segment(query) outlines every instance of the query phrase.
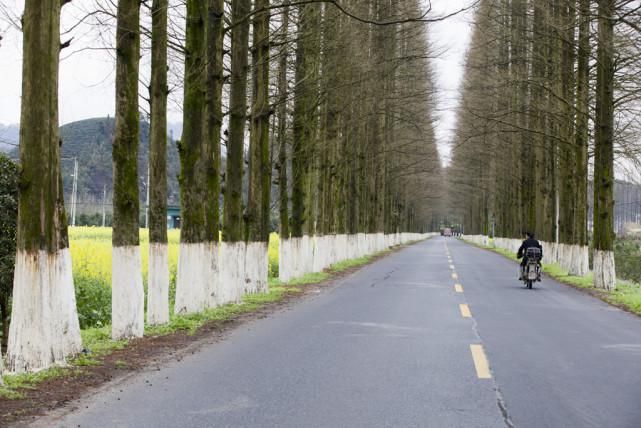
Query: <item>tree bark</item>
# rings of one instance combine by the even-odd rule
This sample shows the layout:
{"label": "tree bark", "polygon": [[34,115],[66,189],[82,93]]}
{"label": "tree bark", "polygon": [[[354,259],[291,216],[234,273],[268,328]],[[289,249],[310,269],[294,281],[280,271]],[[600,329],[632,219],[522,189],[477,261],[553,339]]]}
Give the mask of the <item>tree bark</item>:
{"label": "tree bark", "polygon": [[320,25],[320,9],[318,4],[301,5],[299,10],[298,37],[296,51],[295,92],[293,122],[292,188],[292,203],[291,226],[292,237],[302,237],[305,232],[313,231],[312,207],[310,203],[310,178],[313,161],[313,150],[317,95],[317,57],[319,52],[316,41]]}
{"label": "tree bark", "polygon": [[[20,155],[21,163],[17,231],[17,248],[11,316],[8,338],[7,367],[9,371],[20,372],[45,368],[57,363],[63,363],[66,357],[81,351],[81,341],[71,269],[60,162],[60,148],[58,106],[58,80],[60,41],[60,2],[56,0],[26,0],[23,18],[23,69],[20,138]],[[3,307],[2,314],[7,317],[7,308]]]}
{"label": "tree bark", "polygon": [[578,54],[577,85],[576,110],[575,154],[577,167],[575,172],[577,185],[575,227],[577,235],[576,243],[582,246],[588,245],[587,224],[588,200],[588,159],[589,125],[590,58],[591,53],[590,40],[590,0],[579,0],[580,4]]}
{"label": "tree bark", "polygon": [[187,5],[187,17],[185,54],[183,122],[183,132],[179,147],[181,166],[180,182],[181,192],[181,215],[182,219],[181,230],[181,242],[198,244],[207,241],[206,230],[206,182],[205,169],[209,163],[207,157],[205,136],[206,126],[206,68],[207,62],[206,39],[207,9],[206,3],[198,0],[188,0]]}
{"label": "tree bark", "polygon": [[[271,167],[269,157],[269,118],[270,114],[269,95],[269,13],[265,11],[254,14],[253,23],[253,43],[252,52],[253,74],[253,103],[251,115],[249,159],[249,166],[248,170],[249,180],[248,197],[246,219],[246,240],[250,242],[269,241],[269,215],[271,183]],[[253,8],[258,11],[269,7],[269,0],[256,0]]]}
{"label": "tree bark", "polygon": [[242,180],[243,176],[243,155],[246,119],[247,115],[247,85],[248,63],[249,23],[247,17],[251,10],[251,0],[232,0],[232,32],[231,41],[232,45],[230,103],[229,137],[227,147],[227,157],[224,208],[224,226],[223,239],[228,242],[237,242],[243,240]]}
{"label": "tree bark", "polygon": [[208,163],[206,169],[208,188],[208,192],[206,212],[206,234],[209,241],[218,242],[220,227],[221,157],[221,131],[223,122],[222,99],[222,90],[224,81],[223,52],[224,30],[224,0],[209,0],[207,34],[207,131],[206,135],[207,143],[207,155]]}
{"label": "tree bark", "polygon": [[287,76],[288,60],[288,46],[286,42],[288,37],[289,17],[289,8],[285,7],[282,12],[281,16],[282,21],[281,40],[283,47],[280,54],[278,73],[278,91],[279,95],[278,118],[278,139],[279,153],[278,157],[279,187],[279,192],[280,236],[284,239],[288,239],[290,234],[289,221],[289,199],[288,176],[287,135],[287,112],[288,90]]}
{"label": "tree bark", "polygon": [[149,266],[154,267],[149,269],[147,317],[148,323],[152,325],[163,324],[169,321],[169,276],[167,238],[167,100],[168,93],[167,76],[167,44],[168,0],[154,0],[152,7],[152,55],[150,97],[151,101],[151,120],[149,165],[150,189],[149,228],[150,243]]}
{"label": "tree bark", "polygon": [[180,184],[181,194],[181,241],[176,288],[175,313],[192,313],[201,311],[208,305],[212,273],[214,252],[210,245],[214,237],[207,233],[210,190],[208,189],[209,179],[207,173],[212,163],[210,144],[207,139],[207,42],[206,35],[208,19],[208,3],[200,0],[188,0],[187,4],[183,112],[183,133],[179,148],[181,164]]}
{"label": "tree bark", "polygon": [[114,211],[113,215],[112,308],[112,338],[117,339],[142,336],[144,331],[144,293],[142,283],[139,241],[139,195],[138,178],[139,114],[138,95],[140,44],[140,0],[120,0],[118,4],[116,54],[116,103],[115,132],[113,147],[113,164],[114,190],[113,199]]}
{"label": "tree bark", "polygon": [[613,224],[614,206],[613,192],[614,188],[613,141],[614,133],[614,80],[615,76],[614,59],[614,22],[615,0],[599,0],[597,72],[595,139],[594,208],[594,248],[595,252],[594,281],[596,288],[615,289],[616,283],[614,260],[612,256],[614,236]]}

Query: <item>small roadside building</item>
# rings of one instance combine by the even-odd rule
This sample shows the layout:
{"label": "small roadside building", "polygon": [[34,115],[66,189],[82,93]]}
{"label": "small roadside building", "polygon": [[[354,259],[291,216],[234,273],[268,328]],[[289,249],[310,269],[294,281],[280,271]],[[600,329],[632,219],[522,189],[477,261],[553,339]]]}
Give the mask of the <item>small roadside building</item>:
{"label": "small roadside building", "polygon": [[170,205],[167,210],[167,221],[169,229],[181,229],[181,211],[180,206]]}

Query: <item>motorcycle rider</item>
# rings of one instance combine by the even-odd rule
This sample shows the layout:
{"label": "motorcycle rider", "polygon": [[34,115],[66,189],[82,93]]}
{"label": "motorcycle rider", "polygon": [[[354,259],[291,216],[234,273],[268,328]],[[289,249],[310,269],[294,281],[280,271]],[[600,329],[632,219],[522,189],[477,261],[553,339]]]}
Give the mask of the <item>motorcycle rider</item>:
{"label": "motorcycle rider", "polygon": [[541,245],[539,241],[535,239],[534,234],[530,232],[525,232],[525,238],[522,244],[517,253],[517,258],[522,259],[520,267],[520,275],[519,280],[522,280],[525,272],[525,268],[528,261],[526,253],[528,248],[537,248],[541,250],[541,258],[543,254],[543,250]]}

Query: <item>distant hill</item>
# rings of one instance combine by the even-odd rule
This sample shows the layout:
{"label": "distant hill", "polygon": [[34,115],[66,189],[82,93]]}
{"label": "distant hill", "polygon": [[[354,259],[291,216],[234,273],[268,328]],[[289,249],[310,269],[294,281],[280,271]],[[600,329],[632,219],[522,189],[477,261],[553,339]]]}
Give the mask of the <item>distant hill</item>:
{"label": "distant hill", "polygon": [[171,138],[175,140],[180,140],[183,130],[183,126],[182,122],[170,122],[167,124],[168,128],[168,133]]}
{"label": "distant hill", "polygon": [[[83,120],[63,125],[60,129],[61,138],[63,142],[61,151],[63,178],[65,193],[65,199],[69,202],[72,188],[74,157],[78,159],[79,166],[78,193],[79,206],[78,212],[95,212],[97,206],[101,204],[103,199],[103,187],[107,192],[107,204],[110,204],[113,187],[112,164],[112,146],[115,122],[113,118],[108,117]],[[145,202],[149,145],[149,123],[141,122],[140,143],[138,158],[138,171],[140,188],[141,202]],[[175,142],[168,140],[168,198],[169,204],[179,204],[179,190],[177,177],[180,169],[179,158]],[[17,157],[17,149],[13,148],[13,155]],[[108,211],[112,211],[110,205]]]}
{"label": "distant hill", "polygon": [[12,151],[15,147],[19,140],[19,125],[15,124],[7,125],[0,124],[0,152],[8,152]]}

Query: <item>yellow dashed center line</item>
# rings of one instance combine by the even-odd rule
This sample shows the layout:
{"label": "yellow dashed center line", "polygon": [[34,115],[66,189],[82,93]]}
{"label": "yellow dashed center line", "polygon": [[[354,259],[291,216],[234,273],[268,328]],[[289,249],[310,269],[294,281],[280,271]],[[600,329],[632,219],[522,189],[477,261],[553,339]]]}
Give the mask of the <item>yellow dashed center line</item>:
{"label": "yellow dashed center line", "polygon": [[489,364],[482,345],[478,344],[471,344],[470,347],[474,362],[478,378],[481,379],[492,379],[491,373],[489,368]]}
{"label": "yellow dashed center line", "polygon": [[469,306],[466,304],[460,304],[460,309],[461,315],[465,318],[471,318],[472,316]]}
{"label": "yellow dashed center line", "polygon": [[455,291],[458,293],[462,293],[464,292],[463,288],[461,284],[455,284]]}

